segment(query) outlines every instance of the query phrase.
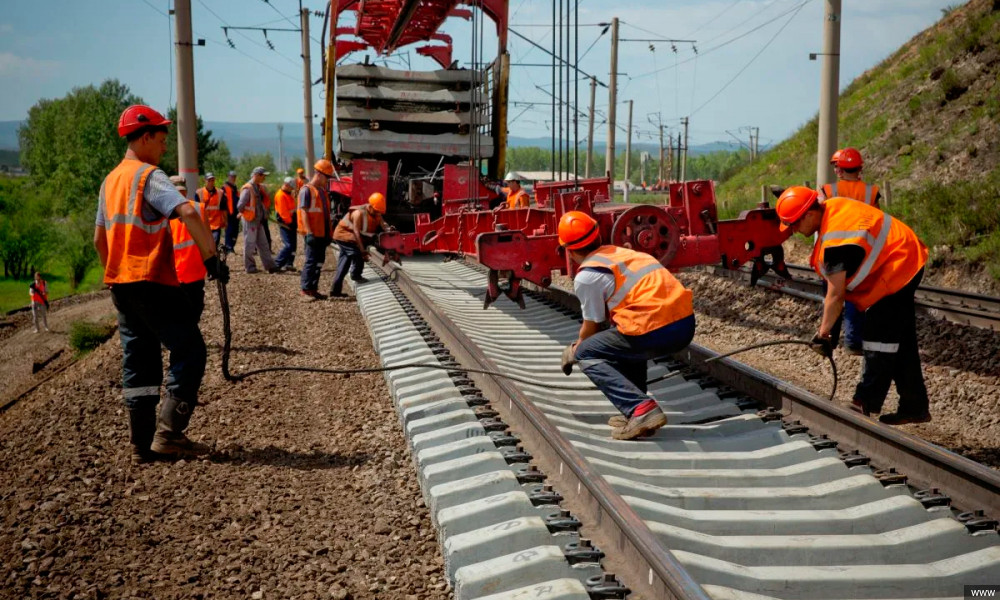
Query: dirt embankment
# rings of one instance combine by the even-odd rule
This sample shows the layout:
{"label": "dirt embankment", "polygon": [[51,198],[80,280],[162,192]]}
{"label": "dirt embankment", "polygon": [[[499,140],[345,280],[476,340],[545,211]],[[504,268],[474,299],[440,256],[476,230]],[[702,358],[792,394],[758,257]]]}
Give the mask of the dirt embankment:
{"label": "dirt embankment", "polygon": [[[210,356],[199,407],[189,431],[193,438],[214,443],[216,450],[207,460],[134,466],[129,463],[127,416],[121,400],[119,346],[117,337],[40,388],[0,417],[0,579],[3,598],[361,598],[418,599],[448,597],[436,540],[382,375],[335,376],[286,373],[262,375],[232,386],[220,376],[221,318],[214,289],[209,290],[202,326]],[[362,367],[378,363],[354,302],[299,303],[297,275],[245,275],[237,265],[230,288],[235,333],[233,371],[282,364]],[[320,283],[328,286],[329,270]]]}

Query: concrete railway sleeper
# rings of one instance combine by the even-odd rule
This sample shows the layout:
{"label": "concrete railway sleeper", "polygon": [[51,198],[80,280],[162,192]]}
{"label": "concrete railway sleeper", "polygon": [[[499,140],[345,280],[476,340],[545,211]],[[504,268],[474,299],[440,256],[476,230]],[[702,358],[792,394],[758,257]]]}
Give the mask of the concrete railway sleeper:
{"label": "concrete railway sleeper", "polygon": [[[607,419],[615,411],[598,391],[551,390],[548,384],[567,381],[558,368],[559,349],[574,337],[577,324],[570,312],[538,294],[528,294],[526,310],[501,302],[484,311],[474,290],[485,285],[485,275],[462,262],[425,257],[408,259],[396,282],[383,278],[357,286],[357,297],[385,366],[430,357],[442,342],[456,371],[395,371],[386,373],[414,453],[457,597],[606,597],[587,584],[605,581],[593,561],[598,554],[576,536],[584,535],[606,554],[601,563],[641,598],[959,598],[965,585],[993,583],[1000,570],[1000,538],[990,514],[997,505],[995,481],[956,457],[940,457],[934,473],[965,470],[963,481],[981,482],[978,492],[927,489],[918,492],[907,484],[908,467],[892,470],[906,453],[872,454],[882,468],[874,468],[867,455],[840,450],[865,446],[854,422],[845,418],[842,428],[821,429],[807,417],[794,423],[773,407],[762,411],[754,401],[719,383],[730,361],[715,362],[705,375],[662,381],[650,387],[671,421],[652,438],[628,442],[610,440]],[[469,367],[532,375],[538,385],[460,371]],[[988,512],[959,515],[947,495],[964,500],[963,508],[985,507]],[[651,376],[677,369],[678,364],[652,365]],[[561,496],[562,510],[535,505]],[[572,550],[583,547],[584,563],[572,566]],[[696,364],[705,358],[696,347],[689,356]],[[585,383],[586,377],[575,373],[568,381]],[[614,579],[609,594],[623,592]]]}

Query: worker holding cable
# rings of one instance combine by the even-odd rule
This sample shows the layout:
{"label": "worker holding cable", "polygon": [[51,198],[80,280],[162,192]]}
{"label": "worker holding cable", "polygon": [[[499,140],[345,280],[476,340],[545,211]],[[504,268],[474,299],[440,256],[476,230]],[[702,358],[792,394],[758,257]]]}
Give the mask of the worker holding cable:
{"label": "worker holding cable", "polygon": [[856,388],[851,408],[866,415],[880,413],[891,383],[895,382],[900,399],[897,412],[879,416],[881,422],[892,425],[931,421],[928,397],[922,373],[917,343],[914,294],[923,276],[928,249],[908,226],[880,210],[851,199],[835,197],[821,202],[817,191],[804,187],[791,187],[783,192],[775,205],[783,229],[809,236],[819,233],[810,261],[813,268],[828,282],[822,318],[813,342],[814,350],[829,357],[835,345],[831,332],[847,300],[865,314],[863,337],[864,366],[861,379]]}
{"label": "worker holding cable", "polygon": [[342,288],[343,282],[349,271],[353,282],[364,282],[363,272],[364,262],[368,259],[367,244],[375,234],[388,229],[382,218],[386,211],[386,200],[383,194],[376,192],[370,194],[367,205],[351,208],[338,223],[334,231],[333,238],[337,244],[339,252],[337,269],[330,293],[330,298],[345,298]]}
{"label": "worker holding cable", "polygon": [[[197,212],[175,188],[163,171],[155,167],[166,150],[167,127],[171,122],[149,106],[135,105],[126,108],[118,120],[118,134],[129,142],[123,161],[107,176],[101,186],[95,226],[94,244],[105,271],[104,282],[110,286],[112,299],[118,313],[119,335],[123,353],[123,393],[129,412],[133,462],[146,462],[163,455],[182,456],[205,454],[209,448],[188,439],[185,432],[195,407],[206,361],[206,347],[180,286],[175,268],[169,219],[179,219],[188,228],[208,274],[225,283],[229,272],[217,257],[210,231]],[[162,379],[161,344],[169,351],[169,369],[164,397],[156,413]]]}
{"label": "worker holding cable", "polygon": [[[583,320],[577,340],[563,351],[563,372],[570,375],[573,364],[579,364],[581,369],[623,415],[609,420],[614,439],[626,440],[650,434],[667,423],[667,418],[647,389],[647,360],[679,351],[690,344],[696,331],[692,295],[656,258],[644,253],[611,245],[602,245],[597,221],[587,213],[571,210],[561,217],[558,227],[559,243],[580,267],[574,279],[574,290],[580,301]],[[601,323],[611,320],[612,328],[601,330]]]}
{"label": "worker holding cable", "polygon": [[313,177],[300,189],[297,216],[298,232],[305,236],[305,260],[300,280],[302,298],[308,301],[325,299],[327,297],[318,292],[319,276],[332,235],[332,229],[329,194],[329,181],[334,172],[332,163],[324,158],[315,163]]}

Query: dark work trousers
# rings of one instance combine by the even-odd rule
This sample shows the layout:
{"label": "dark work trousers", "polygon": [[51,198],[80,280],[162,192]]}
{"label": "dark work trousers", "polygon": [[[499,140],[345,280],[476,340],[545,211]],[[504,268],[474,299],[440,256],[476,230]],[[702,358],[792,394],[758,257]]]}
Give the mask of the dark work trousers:
{"label": "dark work trousers", "polygon": [[268,219],[266,218],[261,221],[261,226],[264,232],[268,247],[268,249],[273,251],[273,247],[271,234]]}
{"label": "dark work trousers", "polygon": [[343,282],[349,271],[354,280],[362,277],[364,266],[363,251],[354,243],[347,243],[336,240],[339,251],[339,255],[335,277],[331,289],[331,295],[337,295],[342,293]]}
{"label": "dark work trousers", "polygon": [[861,311],[851,302],[845,302],[843,313],[843,323],[844,345],[850,349],[861,349],[863,344],[863,331],[865,319],[865,313]]}
{"label": "dark work trousers", "polygon": [[310,243],[308,240],[305,244],[305,261],[300,278],[301,289],[304,291],[317,291],[321,269],[325,261],[326,250],[330,243],[329,238],[312,238]]}
{"label": "dark work trousers", "polygon": [[236,242],[239,230],[240,219],[240,215],[238,213],[227,215],[227,223],[225,235],[225,248],[230,253],[234,252]]}
{"label": "dark work trousers", "polygon": [[199,323],[204,309],[205,287],[205,279],[187,283],[182,283],[180,287],[187,299],[192,315],[197,323]]}
{"label": "dark work trousers", "polygon": [[279,224],[279,232],[283,245],[276,258],[276,263],[278,267],[288,267],[293,265],[297,246],[297,235],[295,226],[286,227]]}
{"label": "dark work trousers", "polygon": [[123,383],[125,402],[130,409],[157,402],[163,377],[161,345],[169,350],[169,365],[166,386],[167,394],[180,401],[195,405],[206,364],[206,348],[188,298],[180,287],[170,286],[149,282],[136,282],[111,285],[112,300],[118,312],[119,336],[123,351]]}
{"label": "dark work trousers", "polygon": [[218,249],[219,244],[221,237],[222,229],[215,229],[211,231],[211,232],[214,243],[215,248]]}
{"label": "dark work trousers", "polygon": [[691,343],[695,330],[695,316],[691,316],[638,336],[625,335],[615,328],[602,331],[582,341],[576,348],[575,356],[580,368],[622,414],[630,418],[636,407],[650,398],[647,392],[647,360],[668,355],[681,350]]}
{"label": "dark work trousers", "polygon": [[863,333],[864,365],[861,380],[857,385],[854,397],[870,412],[881,412],[891,382],[895,382],[897,391],[900,397],[898,413],[909,416],[923,416],[929,412],[929,403],[922,372],[917,342],[914,298],[915,292],[923,276],[922,268],[907,285],[899,291],[881,299],[866,311]]}

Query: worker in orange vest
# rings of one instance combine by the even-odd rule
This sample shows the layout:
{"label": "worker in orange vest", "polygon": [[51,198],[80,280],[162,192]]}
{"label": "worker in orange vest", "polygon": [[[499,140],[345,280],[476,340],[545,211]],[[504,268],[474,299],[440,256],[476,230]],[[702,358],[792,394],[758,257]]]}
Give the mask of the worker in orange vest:
{"label": "worker in orange vest", "polygon": [[247,273],[257,273],[258,271],[254,256],[259,252],[263,268],[269,273],[275,273],[279,270],[271,254],[269,241],[265,233],[264,228],[266,223],[269,200],[263,187],[263,183],[268,173],[263,167],[259,166],[253,169],[250,181],[243,185],[240,192],[239,202],[237,207],[243,220],[244,242],[244,265]]}
{"label": "worker in orange vest", "polygon": [[831,163],[836,159],[837,182],[823,185],[820,191],[820,199],[824,200],[835,197],[844,197],[853,199],[868,205],[879,208],[880,191],[878,185],[865,183],[861,178],[863,167],[863,160],[860,152],[854,148],[845,148],[836,152],[831,159]]}
{"label": "worker in orange vest", "polygon": [[49,303],[47,291],[47,283],[42,277],[40,272],[35,272],[33,280],[29,287],[30,306],[31,308],[34,333],[40,333],[40,323],[46,332],[51,331],[47,324],[47,314],[49,307]]}
{"label": "worker in orange vest", "polygon": [[520,177],[512,172],[508,172],[503,183],[507,185],[499,190],[506,196],[506,201],[501,203],[493,210],[497,211],[505,209],[526,208],[530,207],[530,197],[527,192],[523,190],[520,184]]}
{"label": "worker in orange vest", "polygon": [[303,168],[299,168],[296,170],[295,187],[295,192],[296,198],[304,185],[305,186],[308,182],[308,180],[305,176],[305,172]]}
{"label": "worker in orange vest", "polygon": [[297,201],[294,195],[294,180],[290,177],[286,177],[281,188],[275,194],[275,203],[276,217],[279,227],[279,232],[283,245],[276,258],[277,267],[287,270],[294,271],[295,269],[293,265],[297,243],[296,231],[297,227]]}
{"label": "worker in orange vest", "polygon": [[236,208],[238,204],[239,196],[239,191],[237,187],[236,180],[237,173],[231,170],[228,174],[227,180],[222,189],[222,194],[227,213],[227,219],[225,235],[225,251],[230,254],[234,252],[236,241],[238,236],[240,221],[240,216]]}
{"label": "worker in orange vest", "polygon": [[227,207],[222,194],[215,184],[215,177],[213,173],[207,173],[205,177],[206,185],[196,191],[196,200],[201,204],[204,211],[204,218],[211,231],[214,242],[218,248],[222,233],[227,223]]}
{"label": "worker in orange vest", "polygon": [[318,292],[319,276],[332,235],[332,229],[329,194],[329,182],[334,172],[332,163],[324,158],[315,163],[313,177],[308,183],[304,184],[299,194],[297,217],[298,231],[304,236],[305,250],[305,259],[300,281],[302,299],[309,301],[326,299],[326,296]]}
{"label": "worker in orange vest", "polygon": [[[563,371],[569,376],[573,364],[579,364],[581,369],[622,414],[611,418],[612,436],[616,439],[626,440],[650,434],[667,423],[667,417],[647,390],[647,360],[676,352],[691,344],[695,330],[692,295],[657,259],[645,253],[602,243],[598,223],[592,216],[580,211],[569,211],[562,216],[558,225],[558,241],[580,268],[574,278],[574,292],[580,300],[583,319],[577,340],[564,350],[562,358]],[[613,327],[603,330],[601,324],[609,319]]]}
{"label": "worker in orange vest", "polygon": [[329,295],[331,299],[348,297],[342,290],[343,282],[349,271],[352,281],[363,283],[368,280],[363,276],[364,263],[368,258],[367,245],[379,231],[385,231],[389,229],[382,218],[387,209],[385,196],[378,192],[370,194],[367,205],[351,208],[338,223],[333,234],[333,239],[336,243],[339,251],[337,268]]}
{"label": "worker in orange vest", "polygon": [[[191,309],[196,321],[200,322],[204,307],[205,281],[207,271],[201,259],[199,250],[187,226],[181,220],[175,220],[170,226],[173,243],[174,263],[180,287],[187,298]],[[197,200],[202,195],[197,193],[195,201],[189,201],[190,205],[197,210],[200,217],[207,223],[207,208],[205,204]],[[169,178],[182,195],[187,196],[186,182],[184,176],[176,175]]]}
{"label": "worker in orange vest", "polygon": [[[173,258],[173,244],[169,224],[171,218],[179,219],[187,226],[209,275],[224,282],[228,280],[228,271],[216,255],[211,235],[198,213],[156,165],[166,150],[167,127],[171,122],[149,106],[133,105],[124,110],[118,121],[118,133],[128,141],[128,149],[121,163],[106,177],[100,189],[94,241],[118,315],[119,335],[123,351],[123,392],[129,412],[133,461],[144,462],[163,455],[178,456],[205,454],[208,446],[193,442],[184,434],[197,403],[197,398],[206,363],[206,348],[197,324],[190,311],[182,309],[188,301],[180,289]],[[160,386],[163,378],[160,346],[168,348],[170,360],[166,391],[157,415]]]}
{"label": "worker in orange vest", "polygon": [[878,209],[846,198],[833,198],[821,202],[816,191],[803,187],[792,187],[783,192],[775,206],[782,228],[808,236],[819,233],[810,261],[813,267],[828,283],[819,330],[813,339],[814,349],[829,357],[835,344],[830,335],[847,299],[866,315],[863,333],[864,367],[861,379],[856,388],[851,408],[866,415],[880,413],[891,383],[895,382],[900,398],[896,413],[880,415],[879,421],[892,425],[930,421],[928,397],[922,373],[917,343],[914,296],[923,274],[929,251],[909,227]]}

